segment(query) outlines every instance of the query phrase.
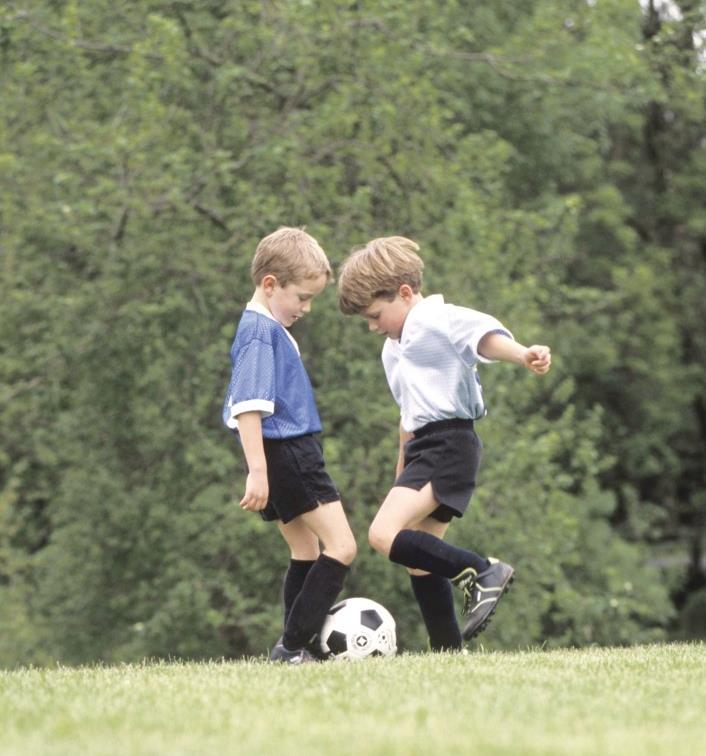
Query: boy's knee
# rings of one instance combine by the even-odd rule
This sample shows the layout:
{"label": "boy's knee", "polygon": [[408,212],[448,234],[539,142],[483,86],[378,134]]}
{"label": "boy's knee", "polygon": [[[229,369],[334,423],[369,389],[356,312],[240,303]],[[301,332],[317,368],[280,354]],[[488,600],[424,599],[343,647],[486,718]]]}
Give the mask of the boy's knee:
{"label": "boy's knee", "polygon": [[382,555],[388,557],[390,551],[394,535],[385,528],[373,521],[368,532],[368,538],[370,546],[376,551]]}
{"label": "boy's knee", "polygon": [[333,558],[345,565],[350,565],[355,559],[357,552],[357,545],[352,534],[347,538],[341,539],[330,548],[325,549],[326,553]]}
{"label": "boy's knee", "polygon": [[341,556],[339,559],[343,564],[350,565],[354,560],[357,553],[357,545],[355,539],[351,536],[342,546],[342,551]]}

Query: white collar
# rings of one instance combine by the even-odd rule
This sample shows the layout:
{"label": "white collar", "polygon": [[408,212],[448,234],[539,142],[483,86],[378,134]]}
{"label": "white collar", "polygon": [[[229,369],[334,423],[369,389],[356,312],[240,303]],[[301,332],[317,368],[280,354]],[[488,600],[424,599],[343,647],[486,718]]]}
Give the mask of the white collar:
{"label": "white collar", "polygon": [[252,300],[247,303],[247,304],[245,309],[256,312],[278,322],[267,308],[259,303]]}
{"label": "white collar", "polygon": [[415,309],[420,306],[438,306],[444,304],[444,299],[442,294],[433,294],[425,297],[412,308],[411,313]]}
{"label": "white collar", "polygon": [[410,310],[404,323],[401,337],[399,343],[405,339],[405,334],[409,334],[410,330],[414,329],[414,324],[418,317],[422,316],[422,310],[429,308],[438,307],[444,305],[444,299],[442,294],[434,294],[425,297],[414,306]]}
{"label": "white collar", "polygon": [[274,321],[281,326],[294,346],[299,355],[300,351],[296,341],[287,328],[284,327],[272,314],[268,309],[259,303],[251,300],[246,305],[246,311],[253,311]]}

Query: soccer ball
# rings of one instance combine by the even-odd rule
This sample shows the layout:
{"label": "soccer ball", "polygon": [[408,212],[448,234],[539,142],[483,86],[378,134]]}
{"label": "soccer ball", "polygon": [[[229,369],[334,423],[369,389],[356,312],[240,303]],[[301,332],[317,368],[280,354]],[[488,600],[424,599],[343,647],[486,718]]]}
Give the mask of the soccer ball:
{"label": "soccer ball", "polygon": [[371,656],[393,656],[396,652],[396,626],[393,617],[382,605],[366,598],[357,597],[346,599],[334,605],[330,610],[319,634],[321,650],[327,658],[358,660]]}

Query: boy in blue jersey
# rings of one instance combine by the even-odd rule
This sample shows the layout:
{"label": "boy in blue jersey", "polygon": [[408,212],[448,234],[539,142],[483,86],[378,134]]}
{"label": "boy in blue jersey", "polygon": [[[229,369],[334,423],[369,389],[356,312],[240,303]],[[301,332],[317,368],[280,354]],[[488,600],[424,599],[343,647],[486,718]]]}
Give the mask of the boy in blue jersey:
{"label": "boy in blue jersey", "polygon": [[[424,297],[421,293],[423,262],[417,254],[418,244],[401,236],[375,239],[346,259],[339,277],[339,306],[345,314],[362,314],[367,320],[371,331],[387,337],[381,355],[387,379],[401,412],[400,446],[395,483],[370,526],[369,541],[378,552],[409,569],[413,590],[429,635],[431,650],[456,650],[462,648],[462,638],[470,639],[486,627],[500,599],[514,577],[511,565],[446,543],[443,538],[452,519],[463,516],[473,492],[482,448],[473,424],[485,415],[485,407],[476,368],[478,362],[506,361],[518,364],[541,376],[548,371],[552,360],[549,348],[538,344],[527,348],[515,342],[510,332],[494,317],[474,310],[445,303],[441,294]],[[462,633],[456,619],[451,585],[463,590],[466,622]]]}
{"label": "boy in blue jersey", "polygon": [[248,471],[241,509],[259,513],[266,521],[275,521],[290,550],[290,561],[284,580],[285,630],[270,654],[270,660],[298,664],[316,660],[308,649],[340,591],[356,552],[356,544],[342,506],[339,494],[325,469],[321,446],[315,435],[321,431],[321,424],[310,382],[296,342],[287,329],[310,310],[312,300],[321,292],[333,275],[327,257],[315,239],[299,228],[281,228],[259,242],[250,269],[256,289],[241,318],[231,350],[232,373],[223,408],[223,422],[238,435],[244,451]]}

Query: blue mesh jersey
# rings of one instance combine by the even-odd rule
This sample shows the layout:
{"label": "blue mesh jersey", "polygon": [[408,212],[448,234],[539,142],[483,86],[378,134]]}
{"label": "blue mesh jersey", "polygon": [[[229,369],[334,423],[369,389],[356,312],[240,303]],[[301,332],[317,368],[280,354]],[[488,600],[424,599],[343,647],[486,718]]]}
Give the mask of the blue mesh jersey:
{"label": "blue mesh jersey", "polygon": [[291,438],[321,431],[321,424],[310,380],[302,361],[295,341],[282,325],[256,304],[250,303],[241,317],[231,349],[232,372],[223,407],[223,422],[230,429],[237,429],[237,415],[249,411],[261,411],[263,437],[276,439]]}

